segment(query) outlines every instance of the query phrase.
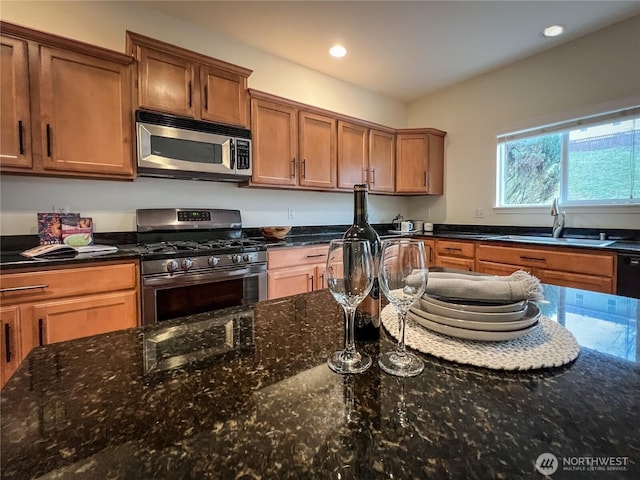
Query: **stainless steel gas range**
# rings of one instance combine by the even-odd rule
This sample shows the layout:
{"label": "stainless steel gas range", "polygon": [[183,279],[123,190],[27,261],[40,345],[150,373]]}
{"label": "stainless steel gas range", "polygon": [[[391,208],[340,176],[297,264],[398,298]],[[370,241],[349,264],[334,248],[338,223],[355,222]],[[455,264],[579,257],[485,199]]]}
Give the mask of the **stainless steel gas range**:
{"label": "stainless steel gas range", "polygon": [[152,324],[160,321],[233,306],[247,305],[267,298],[266,247],[262,242],[246,238],[243,234],[241,216],[239,210],[166,208],[162,209],[140,209],[136,211],[137,223],[137,238],[141,254],[142,324]]}

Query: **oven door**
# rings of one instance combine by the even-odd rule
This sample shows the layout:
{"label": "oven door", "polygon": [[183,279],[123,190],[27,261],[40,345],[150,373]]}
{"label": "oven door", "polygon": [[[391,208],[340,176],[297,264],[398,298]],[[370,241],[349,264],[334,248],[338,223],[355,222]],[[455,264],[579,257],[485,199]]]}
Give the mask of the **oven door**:
{"label": "oven door", "polygon": [[214,271],[190,272],[171,275],[166,274],[146,276],[142,276],[142,324],[151,324],[175,318],[235,306],[248,305],[267,299],[267,282],[266,265],[249,265],[244,268],[233,267],[228,269],[219,269]]}
{"label": "oven door", "polygon": [[233,138],[222,135],[139,122],[137,122],[137,154],[138,168],[141,173],[148,173],[166,171],[166,176],[172,176],[171,171],[178,172],[195,172],[213,174],[235,174],[234,158],[235,152]]}

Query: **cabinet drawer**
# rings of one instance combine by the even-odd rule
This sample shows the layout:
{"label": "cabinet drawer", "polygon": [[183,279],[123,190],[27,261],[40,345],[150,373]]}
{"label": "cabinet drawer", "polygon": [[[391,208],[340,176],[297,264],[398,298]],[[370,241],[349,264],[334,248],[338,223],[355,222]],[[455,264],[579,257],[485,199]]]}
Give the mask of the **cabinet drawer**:
{"label": "cabinet drawer", "polygon": [[131,289],[136,289],[138,282],[138,274],[137,263],[127,263],[77,268],[73,268],[11,274],[0,276],[1,301],[5,304],[11,304],[51,299],[56,299],[73,296]]}
{"label": "cabinet drawer", "polygon": [[319,246],[285,248],[268,250],[268,270],[286,267],[302,265],[320,264],[326,262],[329,244],[317,245]]}
{"label": "cabinet drawer", "polygon": [[541,282],[568,287],[613,294],[613,279],[610,277],[606,277],[546,270],[537,270],[536,273]]}
{"label": "cabinet drawer", "polygon": [[469,258],[473,259],[475,255],[475,247],[474,243],[453,241],[449,241],[437,240],[437,254],[443,256],[448,256]]}
{"label": "cabinet drawer", "polygon": [[478,245],[477,260],[540,268],[608,277],[613,277],[615,264],[613,254],[599,252],[587,253],[576,251],[567,252],[538,249],[530,249],[482,245]]}

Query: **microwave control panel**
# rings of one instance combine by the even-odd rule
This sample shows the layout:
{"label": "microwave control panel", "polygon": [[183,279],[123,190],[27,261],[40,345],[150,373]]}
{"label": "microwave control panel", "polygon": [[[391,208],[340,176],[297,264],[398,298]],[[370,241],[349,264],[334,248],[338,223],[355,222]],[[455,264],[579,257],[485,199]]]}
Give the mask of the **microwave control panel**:
{"label": "microwave control panel", "polygon": [[251,148],[251,144],[250,140],[236,139],[236,166],[237,170],[247,170],[251,168],[250,155]]}

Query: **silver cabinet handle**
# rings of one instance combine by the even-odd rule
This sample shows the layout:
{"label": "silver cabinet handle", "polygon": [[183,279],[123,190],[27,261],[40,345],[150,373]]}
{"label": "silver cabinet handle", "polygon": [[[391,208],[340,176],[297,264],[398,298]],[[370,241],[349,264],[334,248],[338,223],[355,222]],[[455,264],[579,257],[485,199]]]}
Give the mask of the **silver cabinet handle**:
{"label": "silver cabinet handle", "polygon": [[38,289],[44,289],[49,287],[49,285],[33,285],[31,286],[15,287],[0,289],[0,293],[5,293],[18,291],[22,291]]}

